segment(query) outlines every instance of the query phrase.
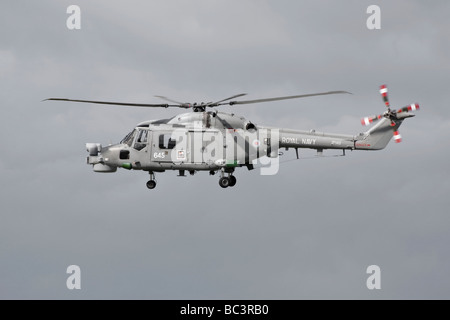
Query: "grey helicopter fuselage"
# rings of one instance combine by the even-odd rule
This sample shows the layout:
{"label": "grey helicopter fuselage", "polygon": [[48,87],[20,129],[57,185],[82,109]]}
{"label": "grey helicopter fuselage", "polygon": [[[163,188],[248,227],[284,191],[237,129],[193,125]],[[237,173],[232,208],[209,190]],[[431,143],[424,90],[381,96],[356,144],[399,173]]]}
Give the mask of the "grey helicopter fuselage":
{"label": "grey helicopter fuselage", "polygon": [[[384,148],[392,137],[392,125],[386,118],[368,132],[357,135],[348,135],[317,132],[315,130],[305,131],[259,126],[240,116],[219,112],[212,111],[180,114],[170,119],[147,121],[139,124],[118,144],[103,147],[99,144],[87,144],[89,155],[87,162],[92,165],[95,172],[114,172],[119,168],[149,171],[150,173],[171,170],[179,170],[182,176],[186,170],[192,174],[198,171],[208,171],[212,173],[219,170],[230,173],[234,172],[235,168],[244,166],[251,170],[255,160],[265,156],[272,158],[279,157],[279,148],[304,148],[315,149],[321,152],[325,149],[360,150],[379,150]],[[399,127],[406,114],[396,122]]]}
{"label": "grey helicopter fuselage", "polygon": [[246,134],[248,142],[250,132],[252,136],[258,131],[255,125],[244,118],[229,114],[214,112],[196,112],[180,114],[170,119],[152,120],[140,123],[118,144],[102,148],[95,144],[87,144],[90,154],[87,162],[94,165],[94,172],[114,172],[119,167],[131,169],[160,172],[167,170],[186,170],[191,172],[200,171],[215,171],[224,167],[231,168],[247,164],[258,157],[258,147],[246,148],[245,140],[243,145],[238,145],[236,154],[230,154],[229,150],[235,152],[235,148],[229,148],[230,138],[235,142],[234,137],[242,137]]}

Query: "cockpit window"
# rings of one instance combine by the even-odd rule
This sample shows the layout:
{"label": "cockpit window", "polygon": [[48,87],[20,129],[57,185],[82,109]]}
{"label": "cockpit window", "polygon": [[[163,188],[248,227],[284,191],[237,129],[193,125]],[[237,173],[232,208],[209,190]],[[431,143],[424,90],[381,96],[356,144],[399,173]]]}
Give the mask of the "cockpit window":
{"label": "cockpit window", "polygon": [[136,140],[134,147],[135,149],[139,151],[143,149],[147,145],[148,131],[149,130],[144,130],[140,129],[138,134]]}
{"label": "cockpit window", "polygon": [[125,137],[120,143],[122,144],[126,144],[131,147],[132,143],[137,132],[137,130],[135,129],[126,136]]}
{"label": "cockpit window", "polygon": [[159,148],[162,149],[172,149],[174,148],[176,144],[176,140],[171,138],[171,134],[161,134],[159,137]]}

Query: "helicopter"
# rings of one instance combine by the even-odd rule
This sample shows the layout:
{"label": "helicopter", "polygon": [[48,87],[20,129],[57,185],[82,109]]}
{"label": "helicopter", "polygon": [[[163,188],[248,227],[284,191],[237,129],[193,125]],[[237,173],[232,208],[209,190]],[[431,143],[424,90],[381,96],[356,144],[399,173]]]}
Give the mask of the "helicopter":
{"label": "helicopter", "polygon": [[105,173],[116,172],[118,168],[147,171],[151,179],[146,183],[147,189],[154,189],[156,185],[155,174],[171,170],[179,172],[178,176],[186,176],[186,171],[192,175],[200,171],[207,171],[212,175],[220,173],[219,184],[221,188],[235,187],[237,180],[234,173],[237,168],[245,167],[249,170],[253,170],[255,161],[264,158],[276,161],[281,154],[280,149],[294,149],[299,160],[298,150],[302,148],[315,149],[320,156],[325,149],[342,150],[344,156],[346,150],[383,150],[393,137],[396,143],[402,142],[402,138],[398,130],[404,119],[416,116],[411,111],[419,110],[419,104],[415,103],[399,109],[391,109],[388,97],[387,85],[381,85],[380,93],[387,109],[383,114],[361,118],[361,124],[366,126],[378,122],[365,132],[356,135],[319,132],[314,130],[306,131],[270,127],[258,125],[239,115],[225,113],[212,109],[225,105],[252,104],[335,94],[351,94],[346,91],[334,91],[251,100],[233,100],[247,94],[239,94],[216,102],[184,103],[162,96],[155,96],[167,102],[158,104],[146,104],[53,98],[49,98],[43,101],[58,101],[140,107],[150,107],[191,109],[193,112],[179,114],[169,119],[152,120],[139,123],[119,143],[103,146],[99,143],[87,143],[86,148],[88,153],[87,164],[92,165],[94,172]]}

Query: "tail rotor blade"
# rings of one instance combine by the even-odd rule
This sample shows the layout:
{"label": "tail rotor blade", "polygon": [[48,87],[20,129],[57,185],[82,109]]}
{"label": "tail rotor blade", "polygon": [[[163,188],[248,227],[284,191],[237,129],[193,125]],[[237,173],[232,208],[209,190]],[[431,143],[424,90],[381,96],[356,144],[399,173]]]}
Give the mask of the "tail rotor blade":
{"label": "tail rotor blade", "polygon": [[381,115],[377,115],[379,116],[366,117],[362,119],[361,118],[361,123],[363,126],[367,126],[379,120],[384,116]]}
{"label": "tail rotor blade", "polygon": [[381,87],[380,85],[380,93],[387,108],[391,107],[390,106],[390,104],[388,98],[388,90],[386,85],[382,85]]}
{"label": "tail rotor blade", "polygon": [[402,138],[399,132],[400,131],[395,131],[394,134],[394,138],[396,143],[398,143],[402,142]]}
{"label": "tail rotor blade", "polygon": [[405,107],[398,110],[397,113],[408,112],[412,111],[416,111],[420,109],[420,107],[418,103],[415,103]]}

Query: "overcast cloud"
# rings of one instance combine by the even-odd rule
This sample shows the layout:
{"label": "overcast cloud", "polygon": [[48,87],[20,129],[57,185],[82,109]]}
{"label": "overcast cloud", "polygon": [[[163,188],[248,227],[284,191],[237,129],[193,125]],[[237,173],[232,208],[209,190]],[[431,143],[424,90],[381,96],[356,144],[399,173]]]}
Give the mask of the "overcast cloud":
{"label": "overcast cloud", "polygon": [[[0,59],[1,143],[0,298],[5,299],[331,299],[450,299],[450,252],[449,181],[450,89],[450,1],[351,1],[316,1],[260,0],[226,1],[197,0],[183,1],[66,1],[46,0],[38,1],[2,1],[0,13]],[[260,176],[258,171],[239,170],[236,174],[239,183],[233,189],[222,189],[206,172],[180,179],[175,171],[157,175],[158,187],[150,192],[146,187],[147,173],[121,170],[114,174],[96,174],[85,163],[85,142],[116,143],[140,121],[172,117],[180,110],[144,109],[40,101],[52,97],[157,103],[156,94],[184,101],[211,101],[246,92],[249,99],[335,90],[349,90],[353,95],[330,96],[255,105],[224,107],[222,111],[238,113],[258,124],[300,129],[355,134],[362,131],[359,118],[385,111],[377,87],[388,83],[391,103],[396,107],[418,102],[422,107],[415,118],[406,120],[400,129],[404,141],[379,152],[348,152],[346,157],[301,160],[283,163],[277,176]],[[66,287],[66,267],[73,264],[81,266],[82,290],[69,291]],[[382,290],[369,291],[366,286],[366,267],[376,264],[381,268]],[[66,8],[72,4],[80,5],[82,29],[71,31],[66,28]],[[367,9],[372,3],[381,6],[381,30],[366,29]],[[294,157],[290,150],[280,160]],[[315,155],[305,150],[304,156]]]}

